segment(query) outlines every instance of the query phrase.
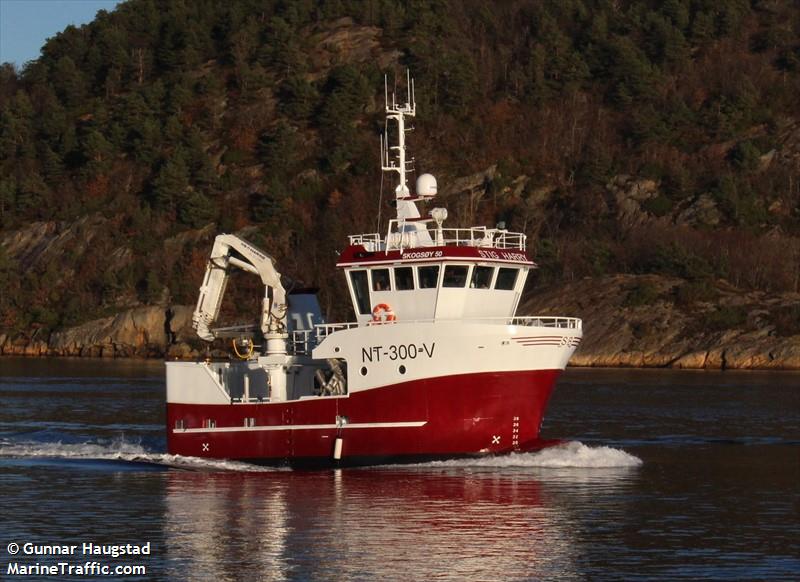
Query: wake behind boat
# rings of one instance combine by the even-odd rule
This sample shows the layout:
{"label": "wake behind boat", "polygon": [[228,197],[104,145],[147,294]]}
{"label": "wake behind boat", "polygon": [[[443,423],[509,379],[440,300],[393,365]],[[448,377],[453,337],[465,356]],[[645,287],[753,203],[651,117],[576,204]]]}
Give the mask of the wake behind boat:
{"label": "wake behind boat", "polygon": [[[167,438],[169,454],[295,465],[343,464],[354,465],[507,453],[542,448],[539,433],[547,403],[557,379],[582,338],[580,319],[565,317],[515,317],[529,270],[536,267],[526,252],[526,235],[497,227],[445,228],[446,208],[433,208],[422,215],[418,205],[430,203],[438,193],[436,179],[428,173],[418,177],[413,194],[408,187],[405,138],[407,119],[416,116],[413,82],[409,78],[407,100],[399,104],[394,94],[386,100],[386,119],[397,124],[397,146],[381,145],[382,170],[399,175],[395,191],[396,215],[386,233],[352,234],[336,265],[344,271],[356,319],[346,323],[325,323],[314,292],[286,293],[273,258],[236,235],[220,234],[215,241],[192,322],[200,338],[209,342],[219,338],[232,339],[238,361],[167,362]],[[215,327],[229,272],[238,268],[259,276],[266,289],[258,325],[245,328]]]}

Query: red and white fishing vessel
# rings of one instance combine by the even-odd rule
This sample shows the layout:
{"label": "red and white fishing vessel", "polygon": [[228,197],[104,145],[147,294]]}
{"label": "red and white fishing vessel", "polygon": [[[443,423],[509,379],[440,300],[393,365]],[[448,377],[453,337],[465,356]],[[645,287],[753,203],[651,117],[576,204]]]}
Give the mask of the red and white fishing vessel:
{"label": "red and white fishing vessel", "polygon": [[[237,360],[167,363],[167,441],[170,454],[298,465],[365,464],[463,456],[497,454],[541,448],[540,427],[553,386],[581,339],[581,320],[567,317],[514,316],[530,269],[536,266],[526,253],[526,236],[497,227],[444,228],[447,210],[435,207],[421,215],[418,205],[432,202],[438,188],[431,174],[419,175],[413,194],[407,185],[406,121],[417,112],[411,79],[405,103],[387,95],[386,116],[396,124],[397,146],[381,145],[382,169],[400,176],[395,192],[397,216],[389,221],[388,232],[352,235],[337,264],[344,272],[355,314],[355,322],[324,323],[316,297],[312,292],[286,293],[272,257],[237,236],[226,234],[216,237],[192,322],[201,339],[232,338]],[[262,313],[255,329],[214,328],[229,272],[238,268],[259,276],[265,287]]]}

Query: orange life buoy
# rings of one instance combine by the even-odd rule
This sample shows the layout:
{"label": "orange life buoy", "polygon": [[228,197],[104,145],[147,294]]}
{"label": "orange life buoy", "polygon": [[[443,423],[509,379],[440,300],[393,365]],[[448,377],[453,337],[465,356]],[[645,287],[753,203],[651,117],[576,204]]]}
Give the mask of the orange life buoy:
{"label": "orange life buoy", "polygon": [[[384,303],[380,303],[375,306],[372,311],[372,322],[375,323],[393,322],[396,321],[396,317],[392,309],[389,305]],[[383,318],[385,315],[385,321]]]}

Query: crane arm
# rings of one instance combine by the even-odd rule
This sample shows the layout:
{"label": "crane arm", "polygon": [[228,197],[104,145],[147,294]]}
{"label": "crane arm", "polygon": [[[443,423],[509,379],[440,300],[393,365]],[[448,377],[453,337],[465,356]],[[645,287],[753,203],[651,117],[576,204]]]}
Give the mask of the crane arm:
{"label": "crane arm", "polygon": [[286,292],[281,283],[280,274],[275,267],[275,262],[272,257],[238,236],[226,234],[216,236],[192,320],[199,337],[206,341],[213,341],[216,336],[211,327],[218,317],[230,270],[235,267],[259,276],[265,287],[265,294],[259,323],[262,333],[282,333],[286,327],[286,313],[287,309]]}

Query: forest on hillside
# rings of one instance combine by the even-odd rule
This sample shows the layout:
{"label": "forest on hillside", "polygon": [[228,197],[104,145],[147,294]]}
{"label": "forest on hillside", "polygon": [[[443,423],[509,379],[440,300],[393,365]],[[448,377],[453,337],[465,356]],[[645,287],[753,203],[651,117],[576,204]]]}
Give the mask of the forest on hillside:
{"label": "forest on hillside", "polygon": [[214,234],[238,231],[275,256],[284,275],[321,288],[324,307],[331,316],[348,318],[334,262],[349,233],[382,231],[391,210],[379,170],[378,140],[383,127],[383,78],[403,78],[407,67],[415,77],[419,115],[409,140],[418,171],[435,173],[453,225],[498,223],[528,234],[532,253],[540,268],[536,284],[614,273],[658,273],[685,278],[686,302],[709,294],[709,281],[723,279],[744,290],[800,291],[800,10],[796,3],[776,0],[512,0],[501,2],[438,0],[128,0],[85,26],[69,27],[46,42],[40,57],[17,70],[8,63],[0,66],[0,330],[21,333],[59,329],[141,304],[193,303]]}

